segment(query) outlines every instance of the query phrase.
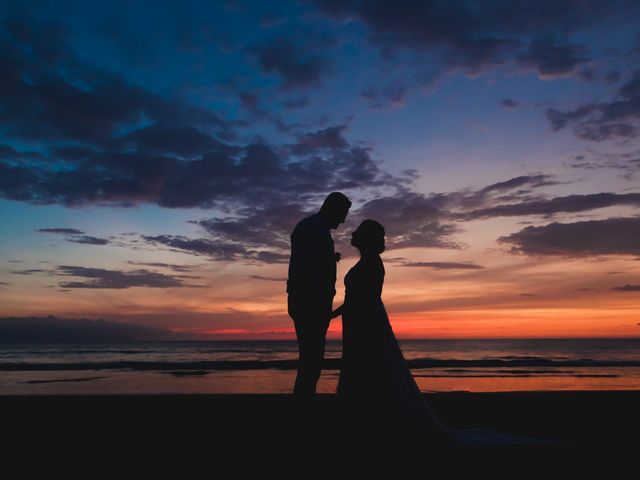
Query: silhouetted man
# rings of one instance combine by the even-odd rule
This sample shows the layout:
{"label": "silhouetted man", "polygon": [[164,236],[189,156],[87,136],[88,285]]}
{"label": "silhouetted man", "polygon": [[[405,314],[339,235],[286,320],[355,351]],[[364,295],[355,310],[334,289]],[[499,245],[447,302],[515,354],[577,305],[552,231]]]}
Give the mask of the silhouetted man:
{"label": "silhouetted man", "polygon": [[348,198],[342,193],[332,192],[325,200],[319,212],[301,220],[291,234],[291,252],[287,285],[288,299],[288,312],[294,322],[299,349],[298,370],[294,388],[294,395],[300,399],[309,399],[315,396],[317,383],[319,379],[324,357],[326,333],[331,319],[332,305],[335,293],[336,263],[340,258],[340,254],[335,252],[330,230],[335,229],[344,222],[351,204]]}

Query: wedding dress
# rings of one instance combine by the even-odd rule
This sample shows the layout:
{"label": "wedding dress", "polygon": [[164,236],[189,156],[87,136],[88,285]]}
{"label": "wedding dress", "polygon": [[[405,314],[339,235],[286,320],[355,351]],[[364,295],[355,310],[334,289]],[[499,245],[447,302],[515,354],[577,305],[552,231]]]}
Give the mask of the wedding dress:
{"label": "wedding dress", "polygon": [[431,444],[446,447],[468,445],[478,445],[482,446],[547,443],[541,440],[505,434],[489,428],[447,429],[432,410],[416,383],[391,327],[381,296],[385,272],[381,258],[377,254],[360,260],[345,276],[345,300],[342,309],[343,339],[341,369],[337,387],[337,396],[345,414],[345,420],[358,430],[374,434],[396,432],[415,435]]}
{"label": "wedding dress", "polygon": [[446,440],[450,435],[429,406],[414,379],[393,332],[381,296],[385,273],[382,261],[377,254],[360,260],[345,276],[345,300],[342,312],[343,326],[343,352],[336,396],[349,412],[350,419],[358,418],[360,425],[373,430],[393,430],[418,433],[423,437]]}

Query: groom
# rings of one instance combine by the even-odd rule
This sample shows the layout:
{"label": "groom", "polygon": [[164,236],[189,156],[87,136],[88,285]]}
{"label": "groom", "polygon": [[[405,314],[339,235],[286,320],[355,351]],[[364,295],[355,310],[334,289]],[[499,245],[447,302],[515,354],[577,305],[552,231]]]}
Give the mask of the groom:
{"label": "groom", "polygon": [[340,254],[335,252],[330,230],[335,229],[345,220],[352,202],[343,194],[336,191],[327,196],[318,212],[300,221],[291,234],[291,252],[287,282],[288,304],[288,311],[294,323],[299,349],[298,369],[294,389],[294,397],[304,400],[314,398],[324,358],[326,332],[330,323],[333,298],[335,294],[336,262],[340,260]]}

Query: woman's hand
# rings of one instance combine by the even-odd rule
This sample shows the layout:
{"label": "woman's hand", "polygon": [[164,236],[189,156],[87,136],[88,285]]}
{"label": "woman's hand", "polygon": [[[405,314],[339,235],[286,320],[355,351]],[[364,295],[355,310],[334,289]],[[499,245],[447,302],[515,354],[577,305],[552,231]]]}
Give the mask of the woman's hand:
{"label": "woman's hand", "polygon": [[335,318],[341,315],[343,310],[344,304],[334,310],[331,314],[331,317],[329,318]]}

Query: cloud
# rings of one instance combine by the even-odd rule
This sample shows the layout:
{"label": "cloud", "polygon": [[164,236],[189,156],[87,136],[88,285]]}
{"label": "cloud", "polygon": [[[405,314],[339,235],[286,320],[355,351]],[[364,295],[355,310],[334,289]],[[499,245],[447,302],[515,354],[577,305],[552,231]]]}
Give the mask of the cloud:
{"label": "cloud", "polygon": [[555,222],[545,226],[536,227],[530,226],[510,235],[498,238],[498,243],[512,245],[511,252],[532,255],[583,257],[603,255],[640,255],[640,217],[622,217],[600,220],[584,221],[564,224]]}
{"label": "cloud", "polygon": [[161,244],[171,247],[177,251],[185,251],[197,255],[204,255],[212,257],[219,260],[233,260],[240,256],[243,257],[247,252],[245,248],[241,245],[224,243],[204,238],[192,239],[184,236],[176,235],[168,235],[167,234],[154,236],[140,235],[144,240],[152,244]]}
{"label": "cloud", "polygon": [[636,150],[632,150],[618,153],[603,153],[590,150],[584,154],[573,155],[569,164],[571,168],[580,169],[594,170],[603,168],[620,170],[620,178],[629,181],[633,181],[640,172],[640,151]]}
{"label": "cloud", "polygon": [[[599,77],[598,73],[596,69],[590,66],[585,66],[580,68],[578,74],[580,78],[584,80],[589,82],[593,82],[597,81]],[[542,78],[551,78],[547,76]],[[559,76],[567,76],[566,74]]]}
{"label": "cloud", "polygon": [[243,169],[242,184],[229,193],[230,204],[235,197],[237,206],[228,210],[228,215],[189,221],[203,228],[207,236],[198,238],[170,235],[143,236],[144,241],[154,244],[162,244],[178,250],[223,261],[244,260],[280,263],[288,261],[289,235],[299,220],[310,214],[308,206],[321,204],[327,192],[379,187],[382,191],[392,189],[401,190],[413,181],[413,172],[403,172],[400,177],[383,172],[371,158],[368,149],[351,145],[342,134],[346,127],[341,125],[299,136],[297,144],[287,145],[278,150],[265,145],[256,145],[247,152],[246,163],[255,161],[256,169]]}
{"label": "cloud", "polygon": [[[391,189],[402,190],[414,180],[413,172],[404,172],[399,176],[393,176],[381,170],[376,162],[372,160],[368,149],[351,145],[342,134],[346,128],[343,124],[302,135],[298,139],[298,143],[284,146],[280,150],[261,144],[256,144],[246,151],[243,162],[233,167],[240,170],[237,176],[239,184],[233,187],[231,177],[221,189],[229,190],[227,199],[233,207],[227,210],[227,215],[190,221],[202,228],[206,236],[193,238],[168,234],[142,237],[148,243],[167,246],[177,250],[222,261],[246,260],[270,263],[282,263],[288,261],[289,235],[297,222],[309,214],[309,205],[320,205],[327,192],[379,187],[382,191]],[[242,163],[254,164],[254,168],[243,168]],[[192,187],[184,186],[185,191]]]}
{"label": "cloud", "polygon": [[297,203],[273,202],[274,203],[257,207],[249,207],[242,211],[243,216],[239,218],[226,219],[216,218],[206,219],[192,222],[202,227],[212,238],[222,242],[236,242],[257,248],[273,248],[286,249],[289,245],[289,236],[298,221],[310,214],[303,209],[301,204]]}
{"label": "cloud", "polygon": [[22,152],[17,150],[9,145],[4,145],[0,144],[0,159],[11,158],[26,159],[24,160],[33,159],[39,159],[43,158],[39,152],[31,151],[26,151]]}
{"label": "cloud", "polygon": [[71,228],[41,228],[36,231],[42,233],[70,234],[75,235],[80,235],[84,234],[84,232],[80,230]]}
{"label": "cloud", "polygon": [[238,98],[240,102],[244,109],[248,112],[251,117],[251,120],[261,119],[270,117],[267,111],[260,108],[259,104],[260,102],[259,96],[256,93],[238,92]]}
{"label": "cloud", "polygon": [[170,122],[188,117],[220,128],[224,124],[210,111],[176,101],[165,99],[144,88],[131,84],[119,75],[83,63],[73,56],[68,33],[62,25],[21,18],[6,22],[1,26],[0,49],[3,53],[3,69],[5,73],[0,80],[0,106],[0,120],[5,126],[5,133],[12,138],[35,142],[58,142],[67,141],[100,146],[104,148],[113,145],[114,137],[123,126],[135,126],[143,116],[154,122]]}
{"label": "cloud", "polygon": [[[180,279],[184,276],[171,276],[142,269],[129,271],[111,270],[78,266],[60,265],[56,269],[59,275],[87,278],[92,280],[84,282],[75,281],[62,282],[58,285],[62,288],[86,288],[109,289],[122,289],[136,287],[169,288],[172,287],[198,287],[198,285],[187,285]],[[191,276],[187,278],[200,278]]]}
{"label": "cloud", "polygon": [[529,201],[541,199],[541,195],[533,195],[533,189],[549,186],[558,185],[564,183],[552,179],[550,175],[537,174],[520,176],[492,184],[477,190],[464,189],[457,192],[453,192],[443,195],[447,200],[447,216],[451,219],[460,219],[471,210],[483,208],[491,208],[502,202],[509,201]]}
{"label": "cloud", "polygon": [[613,288],[613,290],[622,291],[640,291],[640,285],[636,285],[626,284],[623,286],[618,286]]}
{"label": "cloud", "polygon": [[151,125],[135,130],[119,139],[125,148],[130,147],[149,155],[175,155],[180,158],[191,158],[198,157],[204,152],[215,152],[221,154],[233,154],[237,149],[221,142],[194,126],[156,123]]}
{"label": "cloud", "polygon": [[640,118],[640,71],[636,71],[630,79],[618,89],[614,98],[607,102],[594,102],[581,105],[573,110],[563,111],[551,108],[546,110],[546,115],[551,124],[552,130],[557,131],[561,130],[568,126],[572,126],[574,134],[580,138],[598,142],[618,138],[626,138],[635,137],[638,132],[638,118]]}
{"label": "cloud", "polygon": [[258,250],[247,247],[240,243],[233,243],[220,241],[208,238],[190,238],[182,236],[170,235],[147,236],[143,235],[142,238],[149,243],[157,245],[165,245],[171,247],[173,250],[200,256],[202,255],[210,257],[215,260],[222,261],[249,260],[265,263],[283,263],[289,261],[289,256],[284,253],[276,251]]}
{"label": "cloud", "polygon": [[472,263],[445,262],[407,262],[400,265],[400,266],[413,267],[426,267],[436,269],[482,269],[485,267]]}
{"label": "cloud", "polygon": [[111,242],[107,239],[94,237],[92,236],[83,235],[81,236],[67,237],[66,240],[70,242],[77,243],[93,245],[106,245]]}
{"label": "cloud", "polygon": [[622,76],[620,72],[615,70],[609,70],[605,76],[605,81],[609,84],[613,84],[618,82],[621,80]]}
{"label": "cloud", "polygon": [[500,191],[500,192],[526,186],[530,188],[537,188],[547,186],[551,186],[561,184],[559,182],[552,180],[550,175],[537,174],[539,175],[530,175],[514,177],[508,180],[492,184],[479,190],[480,195],[495,191]]}
{"label": "cloud", "polygon": [[525,51],[519,54],[517,59],[520,64],[534,68],[538,71],[541,78],[551,78],[565,76],[575,74],[578,67],[590,61],[587,55],[587,50],[585,46],[581,44],[563,43],[559,42],[553,35],[541,38],[537,38],[531,41]]}
{"label": "cloud", "polygon": [[250,252],[251,256],[250,258],[254,259],[260,262],[269,264],[272,263],[288,263],[290,256],[288,253],[284,253],[265,251],[258,251],[256,252]]}
{"label": "cloud", "polygon": [[408,88],[402,81],[394,81],[381,88],[370,86],[361,93],[361,95],[369,104],[371,108],[377,110],[389,107],[399,107],[404,106],[406,97],[408,93]]}
{"label": "cloud", "polygon": [[465,56],[467,61],[474,63],[490,61],[497,55],[501,45],[500,40],[487,31],[481,32],[481,16],[474,14],[470,6],[462,2],[449,2],[445,4],[436,2],[385,2],[335,1],[317,1],[329,15],[341,18],[354,18],[361,21],[370,30],[373,42],[388,50],[407,47],[418,49],[431,49],[435,47],[446,48],[458,55]]}
{"label": "cloud", "polygon": [[298,98],[294,98],[286,100],[282,102],[283,107],[290,109],[298,109],[306,107],[311,103],[309,97],[300,97]]}
{"label": "cloud", "polygon": [[[455,223],[476,216],[489,215],[497,203],[507,200],[528,200],[533,189],[562,184],[548,175],[537,174],[514,177],[505,181],[497,182],[476,190],[465,189],[446,193],[433,193],[428,195],[401,188],[394,195],[381,196],[365,203],[350,215],[350,224],[356,224],[369,217],[381,223],[386,228],[387,248],[426,247],[461,249],[466,246],[453,239],[453,235],[461,231],[461,227]],[[344,239],[347,234],[338,232],[337,236]]]}
{"label": "cloud", "polygon": [[50,270],[42,269],[26,269],[24,270],[17,270],[11,271],[8,273],[15,274],[26,275],[30,275],[36,273],[48,272]]}
{"label": "cloud", "polygon": [[[201,207],[209,208],[230,202],[238,204],[260,201],[265,191],[284,191],[296,196],[301,192],[319,193],[339,189],[393,186],[400,180],[382,170],[372,159],[369,149],[350,144],[344,137],[345,124],[299,134],[297,144],[270,145],[258,137],[252,142],[236,146],[226,141],[237,122],[223,120],[213,112],[178,99],[165,98],[107,71],[92,69],[73,58],[64,44],[57,49],[55,55],[46,59],[27,55],[23,52],[35,48],[31,38],[14,37],[9,31],[8,38],[22,48],[9,48],[7,61],[11,75],[3,77],[0,91],[13,93],[0,96],[0,118],[7,126],[6,133],[17,141],[22,139],[38,145],[44,151],[38,161],[22,162],[18,150],[10,146],[3,147],[0,162],[0,197],[37,204],[58,204],[71,207],[91,205],[131,207],[145,202],[171,208]],[[64,77],[54,75],[68,63],[74,66]],[[46,69],[48,75],[38,75],[39,69]]]}
{"label": "cloud", "polygon": [[[386,230],[387,248],[392,249],[415,247],[427,247],[461,249],[465,246],[453,239],[453,235],[461,231],[460,227],[451,221],[458,220],[454,212],[497,201],[504,194],[524,186],[531,189],[558,184],[548,175],[528,175],[495,183],[476,191],[463,191],[425,195],[399,186],[395,193],[374,198],[351,210],[346,227],[334,233],[337,243],[348,243],[349,229],[368,217],[382,223]],[[264,259],[270,262],[288,262],[289,236],[298,221],[311,213],[306,202],[292,201],[288,195],[279,196],[273,193],[254,205],[240,209],[237,216],[196,220],[189,221],[203,228],[207,236],[199,238],[190,238],[171,235],[143,236],[145,240],[151,243],[166,245],[184,252],[208,256],[214,259],[223,261]],[[520,190],[516,190],[512,198],[522,198]],[[316,205],[324,199],[318,196]],[[324,138],[320,145],[326,144]]]}
{"label": "cloud", "polygon": [[519,106],[519,105],[515,100],[508,98],[503,98],[500,103],[506,108],[515,108]]}
{"label": "cloud", "polygon": [[444,194],[433,194],[429,196],[410,191],[400,191],[396,195],[382,197],[366,202],[355,212],[352,220],[358,223],[367,218],[380,222],[385,228],[387,243],[387,248],[428,247],[451,248],[463,248],[450,237],[459,231],[458,227],[452,224],[447,224],[440,221],[446,216],[444,207],[450,203],[450,198]]}
{"label": "cloud", "polygon": [[587,62],[589,57],[583,45],[563,40],[568,36],[592,26],[610,25],[619,28],[623,25],[631,25],[639,9],[637,3],[625,0],[615,1],[607,5],[597,2],[584,3],[578,0],[534,1],[514,2],[489,0],[433,2],[417,2],[413,0],[387,1],[347,0],[316,0],[322,11],[341,22],[348,21],[363,25],[370,36],[371,42],[387,53],[403,52],[409,50],[437,55],[442,70],[460,68],[477,73],[493,66],[511,65],[520,68],[524,67],[535,70],[543,77],[552,77],[569,74],[579,74],[578,67]]}
{"label": "cloud", "polygon": [[287,278],[283,277],[269,277],[258,275],[249,275],[249,277],[253,279],[267,281],[282,282],[286,282]]}
{"label": "cloud", "polygon": [[65,240],[75,243],[87,244],[94,245],[106,245],[111,242],[107,239],[101,238],[85,235],[83,231],[71,228],[42,228],[35,231],[42,233],[47,233],[62,234],[73,235],[70,237],[66,237]]}
{"label": "cloud", "polygon": [[269,43],[255,45],[249,50],[257,59],[263,71],[268,74],[274,73],[280,76],[283,81],[283,89],[288,90],[298,88],[306,88],[315,86],[319,84],[322,76],[328,68],[328,61],[319,55],[310,53],[304,48],[284,39],[277,39]]}
{"label": "cloud", "polygon": [[599,193],[595,194],[576,195],[531,201],[514,204],[500,205],[493,207],[473,210],[469,212],[454,214],[457,219],[469,220],[505,216],[542,215],[548,216],[558,213],[577,212],[586,211],[618,205],[640,206],[640,193],[619,194],[611,193]]}
{"label": "cloud", "polygon": [[146,262],[132,261],[128,261],[129,264],[145,266],[161,268],[166,268],[178,272],[188,272],[192,271],[198,267],[198,265],[173,264],[157,262]]}
{"label": "cloud", "polygon": [[340,149],[349,147],[349,144],[342,134],[346,130],[347,126],[345,125],[337,125],[339,126],[330,127],[316,132],[308,133],[299,137],[297,146],[303,146],[315,148],[321,148]]}
{"label": "cloud", "polygon": [[[3,148],[0,163],[0,197],[38,204],[59,204],[70,206],[93,204],[112,204],[128,206],[146,202],[172,207],[202,205],[210,205],[218,186],[228,184],[228,175],[242,177],[247,165],[240,165],[243,157],[235,147],[216,140],[216,135],[228,134],[235,122],[222,120],[210,110],[189,104],[182,100],[162,97],[113,73],[86,65],[74,58],[62,35],[51,37],[48,29],[36,22],[19,21],[17,25],[0,25],[0,48],[3,52],[3,75],[0,81],[0,120],[4,126],[3,133],[17,142],[28,142],[42,150],[40,161],[21,162],[24,153],[13,147]],[[189,163],[183,160],[196,156],[197,160]]]}

